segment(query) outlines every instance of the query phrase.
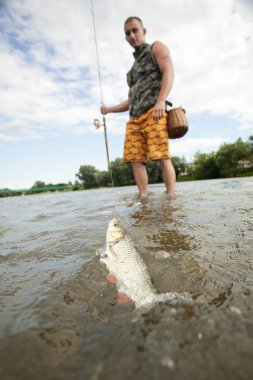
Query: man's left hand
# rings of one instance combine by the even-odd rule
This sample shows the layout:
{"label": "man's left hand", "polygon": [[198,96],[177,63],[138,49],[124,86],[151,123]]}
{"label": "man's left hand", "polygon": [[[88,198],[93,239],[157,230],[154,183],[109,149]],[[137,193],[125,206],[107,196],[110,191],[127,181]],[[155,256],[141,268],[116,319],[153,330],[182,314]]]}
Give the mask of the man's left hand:
{"label": "man's left hand", "polygon": [[155,121],[157,121],[163,117],[164,116],[165,108],[165,101],[160,100],[159,99],[154,107],[152,114],[152,118],[153,117]]}

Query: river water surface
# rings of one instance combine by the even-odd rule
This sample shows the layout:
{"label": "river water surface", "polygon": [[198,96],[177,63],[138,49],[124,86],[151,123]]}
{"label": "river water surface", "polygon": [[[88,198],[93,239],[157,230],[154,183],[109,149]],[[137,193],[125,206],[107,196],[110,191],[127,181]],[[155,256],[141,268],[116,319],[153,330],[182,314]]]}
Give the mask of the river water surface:
{"label": "river water surface", "polygon": [[[2,380],[16,380],[147,379],[202,379],[252,379],[253,369],[253,178],[229,179],[179,183],[173,196],[165,196],[163,185],[151,185],[149,198],[139,200],[136,195],[136,187],[130,187],[62,193],[53,193],[0,199],[0,270],[1,278],[0,301],[0,376]],[[147,312],[136,311],[133,305],[118,304],[116,287],[106,280],[107,271],[95,253],[105,248],[105,236],[108,223],[113,216],[117,216],[135,242],[138,250],[146,263],[153,282],[159,292],[190,292],[194,302],[187,304],[160,303]]]}

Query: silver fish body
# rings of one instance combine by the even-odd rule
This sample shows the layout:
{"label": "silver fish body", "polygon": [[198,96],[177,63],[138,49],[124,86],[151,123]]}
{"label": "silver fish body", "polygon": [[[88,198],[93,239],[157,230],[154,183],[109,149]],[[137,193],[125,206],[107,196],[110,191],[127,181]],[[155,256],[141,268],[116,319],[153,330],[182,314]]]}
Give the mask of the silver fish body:
{"label": "silver fish body", "polygon": [[130,236],[126,234],[118,219],[114,218],[109,223],[106,240],[106,255],[102,256],[100,260],[102,262],[106,265],[110,273],[116,277],[117,281],[117,285],[119,292],[125,293],[130,298],[134,301],[136,308],[154,304],[155,302],[179,299],[189,300],[189,295],[171,292],[163,294],[158,294],[151,281],[147,267],[137,250]]}

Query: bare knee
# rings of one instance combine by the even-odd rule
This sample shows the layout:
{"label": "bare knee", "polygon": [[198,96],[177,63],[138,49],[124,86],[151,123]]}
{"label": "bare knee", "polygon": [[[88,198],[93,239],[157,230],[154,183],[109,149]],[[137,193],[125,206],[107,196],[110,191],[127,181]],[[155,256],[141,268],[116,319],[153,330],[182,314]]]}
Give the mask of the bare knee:
{"label": "bare knee", "polygon": [[166,159],[162,159],[161,158],[160,163],[162,167],[167,167],[171,165],[172,165],[171,160],[168,158],[164,158]]}

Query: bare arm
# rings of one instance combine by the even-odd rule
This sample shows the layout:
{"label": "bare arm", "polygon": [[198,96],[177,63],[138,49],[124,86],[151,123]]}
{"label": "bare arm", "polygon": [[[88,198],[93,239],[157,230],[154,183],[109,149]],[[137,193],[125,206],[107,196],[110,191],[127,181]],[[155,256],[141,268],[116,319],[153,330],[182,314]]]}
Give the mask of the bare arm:
{"label": "bare arm", "polygon": [[161,42],[158,41],[153,44],[152,53],[157,63],[162,74],[162,80],[160,92],[153,112],[153,116],[155,120],[159,120],[163,116],[165,108],[165,101],[171,90],[173,85],[174,77],[174,72],[173,63],[170,54],[169,49]]}
{"label": "bare arm", "polygon": [[128,110],[129,108],[129,99],[126,100],[114,106],[109,107],[105,105],[102,105],[100,108],[100,112],[104,115],[108,113],[113,113],[124,112]]}

